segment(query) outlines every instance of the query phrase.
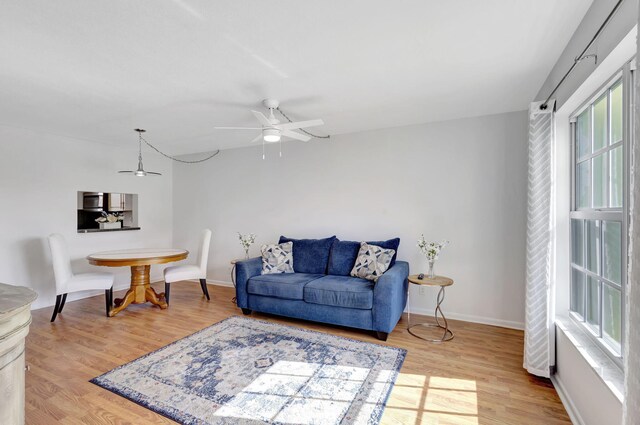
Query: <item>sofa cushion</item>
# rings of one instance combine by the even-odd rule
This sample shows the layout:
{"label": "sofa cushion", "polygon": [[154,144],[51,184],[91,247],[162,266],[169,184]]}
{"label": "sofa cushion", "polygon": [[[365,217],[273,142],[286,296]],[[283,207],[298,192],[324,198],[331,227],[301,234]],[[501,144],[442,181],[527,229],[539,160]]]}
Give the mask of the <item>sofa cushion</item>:
{"label": "sofa cushion", "polygon": [[312,281],[304,286],[304,301],[309,303],[326,305],[356,309],[372,309],[373,305],[373,291],[374,283],[365,279],[343,276],[336,276],[328,275]]}
{"label": "sofa cushion", "polygon": [[[332,275],[345,276],[349,276],[357,258],[360,247],[360,242],[350,241],[341,241],[336,239],[332,246],[328,266],[327,274]],[[385,241],[368,241],[367,243],[371,245],[375,245],[385,249],[393,249],[395,253],[388,268],[392,268],[395,263],[400,240],[399,237]],[[295,261],[295,252],[294,254],[294,263]]]}
{"label": "sofa cushion", "polygon": [[331,246],[336,239],[335,235],[324,239],[293,239],[281,236],[278,244],[289,242],[293,242],[293,268],[296,273],[314,273],[325,274],[327,271],[327,267]]}
{"label": "sofa cushion", "polygon": [[262,261],[262,274],[287,273],[294,273],[292,253],[292,245],[291,241],[286,243],[282,243],[278,245],[273,244],[269,245],[264,245],[261,247]]}
{"label": "sofa cushion", "polygon": [[354,266],[351,272],[351,276],[362,278],[376,282],[380,276],[386,272],[389,267],[392,258],[395,253],[394,249],[385,249],[375,245],[370,245],[365,242],[361,242],[361,246]]}
{"label": "sofa cushion", "polygon": [[319,274],[291,273],[282,273],[278,274],[270,274],[255,276],[250,278],[247,283],[247,293],[252,294],[286,299],[299,300],[303,300],[303,290],[305,285],[310,282],[324,276],[325,275]]}

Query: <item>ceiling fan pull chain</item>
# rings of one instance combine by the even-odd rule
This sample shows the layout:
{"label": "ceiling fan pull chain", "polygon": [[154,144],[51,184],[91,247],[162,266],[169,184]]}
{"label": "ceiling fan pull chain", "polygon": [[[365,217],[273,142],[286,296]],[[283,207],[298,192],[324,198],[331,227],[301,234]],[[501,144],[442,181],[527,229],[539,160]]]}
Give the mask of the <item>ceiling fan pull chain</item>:
{"label": "ceiling fan pull chain", "polygon": [[[299,128],[298,131],[300,131],[312,137],[322,139],[328,139],[331,137],[330,135],[322,136],[314,134],[308,131],[303,128]],[[294,122],[278,107],[274,108],[290,123]]]}

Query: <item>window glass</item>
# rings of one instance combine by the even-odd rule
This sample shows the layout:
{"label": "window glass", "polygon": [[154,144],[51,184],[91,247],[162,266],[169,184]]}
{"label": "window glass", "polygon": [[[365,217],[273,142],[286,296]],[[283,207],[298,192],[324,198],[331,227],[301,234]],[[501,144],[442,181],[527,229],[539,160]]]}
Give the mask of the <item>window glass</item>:
{"label": "window glass", "polygon": [[601,208],[607,206],[606,191],[607,186],[606,171],[606,162],[607,154],[606,152],[592,159],[592,173],[593,177],[592,186],[593,192],[592,201],[592,207],[597,208]]}
{"label": "window glass", "polygon": [[607,221],[603,223],[604,242],[603,265],[603,276],[616,283],[621,284],[622,266],[621,249],[622,247],[621,222]]}
{"label": "window glass", "polygon": [[620,208],[623,204],[623,163],[622,159],[623,153],[623,147],[619,146],[611,151],[610,158],[610,207],[615,208]]}
{"label": "window glass", "polygon": [[608,114],[607,101],[607,96],[605,95],[596,102],[593,107],[593,112],[594,116],[593,121],[593,150],[594,152],[604,147],[607,143],[607,118]]}
{"label": "window glass", "polygon": [[571,310],[578,314],[580,317],[584,317],[584,302],[585,296],[584,292],[585,280],[585,274],[574,268],[572,270],[571,293]]}
{"label": "window glass", "polygon": [[572,262],[577,265],[584,266],[584,221],[577,219],[571,220],[572,230]]}
{"label": "window glass", "polygon": [[591,153],[591,109],[589,106],[583,113],[579,115],[577,119],[576,132],[576,152],[577,158],[581,158]]}
{"label": "window glass", "polygon": [[590,189],[589,174],[589,169],[590,161],[588,160],[578,164],[576,172],[576,181],[577,179],[576,188],[576,204],[577,208],[586,208],[590,207],[589,194]]}
{"label": "window glass", "polygon": [[604,283],[603,292],[603,333],[617,344],[620,344],[622,340],[622,332],[621,325],[622,311],[621,292],[618,290]]}
{"label": "window glass", "polygon": [[589,276],[587,279],[587,290],[586,294],[587,298],[586,303],[587,304],[586,321],[590,324],[599,327],[599,320],[600,322],[599,313],[600,298],[599,291],[599,282],[596,278]]}
{"label": "window glass", "polygon": [[622,84],[620,83],[611,90],[611,138],[610,143],[613,144],[622,140],[623,136],[623,121],[622,112],[623,108],[622,89]]}
{"label": "window glass", "polygon": [[615,354],[616,362],[620,362],[623,334],[625,326],[623,310],[626,283],[627,229],[625,217],[629,194],[625,180],[629,172],[629,161],[624,158],[627,149],[627,135],[632,134],[634,115],[624,112],[631,110],[630,97],[625,95],[624,84],[633,84],[635,78],[627,63],[616,79],[601,91],[594,93],[591,101],[572,117],[572,129],[574,152],[571,156],[572,182],[572,201],[570,215],[570,244],[571,254],[570,309],[573,313],[572,317],[590,330],[599,343]]}
{"label": "window glass", "polygon": [[586,251],[587,269],[592,272],[598,274],[599,270],[599,256],[600,234],[600,223],[596,220],[587,220],[587,242]]}

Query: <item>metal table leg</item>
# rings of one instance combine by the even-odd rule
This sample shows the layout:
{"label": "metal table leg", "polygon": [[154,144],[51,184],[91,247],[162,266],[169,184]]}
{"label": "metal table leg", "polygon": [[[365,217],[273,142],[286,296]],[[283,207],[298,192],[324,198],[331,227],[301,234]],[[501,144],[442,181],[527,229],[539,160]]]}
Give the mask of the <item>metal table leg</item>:
{"label": "metal table leg", "polygon": [[[439,343],[448,341],[454,338],[454,334],[448,327],[448,323],[441,309],[441,305],[445,297],[445,287],[441,286],[437,296],[437,303],[434,314],[435,322],[437,323],[420,323],[411,325],[409,315],[408,324],[408,332],[416,337],[426,341]],[[419,335],[412,330],[414,328],[419,326],[424,327],[433,327],[443,329],[443,336],[439,339],[429,339]],[[444,327],[440,322],[439,316],[441,317],[444,323]]]}
{"label": "metal table leg", "polygon": [[[236,288],[235,276],[235,272],[236,266],[235,261],[232,265],[231,274],[231,279],[234,289]],[[235,304],[237,304],[236,299],[236,297],[235,294],[231,301]]]}

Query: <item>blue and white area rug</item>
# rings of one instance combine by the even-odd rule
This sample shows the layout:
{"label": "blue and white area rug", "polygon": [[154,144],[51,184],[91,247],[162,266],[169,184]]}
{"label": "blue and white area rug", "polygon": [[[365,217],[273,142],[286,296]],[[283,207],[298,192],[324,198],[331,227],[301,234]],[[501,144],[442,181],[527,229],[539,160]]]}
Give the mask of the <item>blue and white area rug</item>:
{"label": "blue and white area rug", "polygon": [[192,424],[379,424],[386,402],[405,357],[406,350],[369,343],[283,325],[239,317],[231,317],[90,380],[94,383],[180,423]]}

